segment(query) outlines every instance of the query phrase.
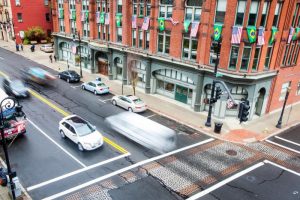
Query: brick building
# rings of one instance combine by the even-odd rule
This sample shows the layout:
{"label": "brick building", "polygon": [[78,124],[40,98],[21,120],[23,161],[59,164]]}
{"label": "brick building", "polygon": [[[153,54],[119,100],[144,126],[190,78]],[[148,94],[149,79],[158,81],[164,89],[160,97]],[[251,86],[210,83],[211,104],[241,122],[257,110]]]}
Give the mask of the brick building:
{"label": "brick building", "polygon": [[12,41],[14,38],[14,30],[12,20],[12,15],[10,1],[8,0],[0,0],[0,40],[8,41]]}
{"label": "brick building", "polygon": [[[106,75],[112,80],[119,80],[128,85],[137,72],[138,86],[144,89],[145,93],[162,95],[188,105],[197,112],[208,110],[207,100],[211,91],[211,84],[214,76],[213,71],[217,56],[214,50],[215,43],[221,42],[220,59],[218,69],[221,76],[217,78],[224,81],[237,101],[244,99],[249,100],[251,106],[250,119],[255,115],[259,116],[282,107],[284,97],[288,87],[292,87],[288,104],[300,101],[300,61],[299,57],[300,45],[298,34],[300,23],[300,0],[276,0],[272,1],[260,0],[185,0],[118,0],[114,1],[98,0],[58,0],[53,2],[53,14],[55,53],[60,60],[67,60],[74,65],[79,65],[74,61],[80,50],[82,57],[81,62],[83,69],[92,73],[100,73]],[[237,108],[227,108],[227,95],[223,94],[221,98],[214,106],[214,117],[237,116]],[[80,34],[80,49],[78,34]],[[220,41],[218,35],[222,36]]]}
{"label": "brick building", "polygon": [[50,1],[48,0],[29,1],[27,0],[10,0],[10,2],[12,13],[12,19],[17,42],[20,43],[21,41],[20,35],[20,31],[25,31],[32,27],[37,26],[41,27],[49,37],[51,34],[53,27],[51,15],[50,5]]}

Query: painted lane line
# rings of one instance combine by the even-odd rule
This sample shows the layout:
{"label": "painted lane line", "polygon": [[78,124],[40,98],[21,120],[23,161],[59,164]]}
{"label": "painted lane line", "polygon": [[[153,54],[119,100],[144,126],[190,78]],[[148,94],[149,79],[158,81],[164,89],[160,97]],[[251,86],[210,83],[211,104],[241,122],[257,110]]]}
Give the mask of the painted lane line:
{"label": "painted lane line", "polygon": [[300,154],[300,151],[298,151],[296,150],[285,146],[274,142],[269,140],[266,140],[267,142],[272,144],[283,148],[296,153]]}
{"label": "painted lane line", "polygon": [[212,186],[207,189],[200,192],[192,196],[185,200],[195,200],[202,197],[219,188],[236,179],[264,165],[264,163],[262,162],[260,162],[236,174]]}
{"label": "painted lane line", "polygon": [[294,171],[285,167],[271,161],[267,160],[266,160],[262,162],[267,163],[275,166],[289,172],[294,174],[298,176],[300,176],[300,173]]}
{"label": "painted lane line", "polygon": [[110,101],[113,99],[105,99],[107,100],[103,100],[103,102]]}
{"label": "painted lane line", "polygon": [[98,99],[100,102],[105,103],[106,103],[106,102],[100,99]]}
{"label": "painted lane line", "polygon": [[9,76],[4,73],[5,72],[0,71],[0,75],[7,79],[9,79]]}
{"label": "painted lane line", "polygon": [[149,116],[146,118],[150,118],[156,115],[157,114],[154,114]]}
{"label": "painted lane line", "polygon": [[162,155],[151,158],[147,160],[142,161],[132,165],[118,170],[111,173],[87,182],[77,186],[64,191],[45,198],[43,199],[46,200],[51,200],[68,194],[74,192],[83,188],[91,185],[96,183],[114,176],[124,172],[140,166],[146,164],[163,158],[180,152],[199,146],[213,141],[216,139],[211,138],[195,144],[179,149],[173,151]]}
{"label": "painted lane line", "polygon": [[78,86],[69,86],[74,89],[81,87],[80,85]]}
{"label": "painted lane line", "polygon": [[74,171],[63,175],[41,183],[28,187],[27,186],[27,191],[31,191],[49,184],[52,183],[56,182],[60,180],[64,179],[77,174],[84,172],[97,167],[110,163],[117,160],[131,155],[130,153],[126,153],[116,157],[103,161],[99,163],[94,164],[84,168],[77,170]]}
{"label": "painted lane line", "polygon": [[274,137],[280,140],[282,140],[288,143],[290,143],[297,146],[300,146],[300,144],[292,141],[290,140],[288,140],[284,138],[277,136]]}
{"label": "painted lane line", "polygon": [[4,58],[2,57],[0,57],[1,60],[4,60]]}
{"label": "painted lane line", "polygon": [[74,160],[78,163],[83,167],[85,167],[87,166],[80,161],[74,156],[66,150],[60,145],[49,136],[40,128],[34,123],[29,119],[27,117],[27,121],[29,122],[38,130],[47,138],[58,147],[68,155]]}

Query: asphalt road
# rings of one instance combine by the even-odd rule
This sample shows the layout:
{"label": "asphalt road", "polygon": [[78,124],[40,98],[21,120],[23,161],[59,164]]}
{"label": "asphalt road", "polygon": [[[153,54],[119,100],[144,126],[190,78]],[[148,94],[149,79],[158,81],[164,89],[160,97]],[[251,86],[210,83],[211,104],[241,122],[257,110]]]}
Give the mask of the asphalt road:
{"label": "asphalt road", "polygon": [[[27,129],[27,133],[22,137],[18,138],[9,145],[9,151],[12,167],[16,170],[22,184],[29,192],[33,199],[40,199],[65,190],[91,180],[95,178],[128,166],[132,164],[158,155],[159,154],[136,143],[108,128],[104,122],[106,117],[122,112],[127,112],[120,108],[113,106],[109,100],[113,96],[112,94],[96,96],[86,91],[82,91],[79,86],[81,84],[69,84],[61,80],[56,80],[51,86],[41,86],[30,82],[27,86],[40,95],[40,99],[33,96],[28,99],[22,99],[20,101],[28,118]],[[116,145],[105,143],[103,147],[94,151],[88,152],[79,152],[76,145],[68,140],[62,139],[58,132],[58,123],[64,116],[53,107],[41,101],[41,99],[59,107],[66,112],[76,114],[86,119],[97,127],[100,132]],[[178,140],[177,149],[209,138],[199,133],[192,129],[150,111],[141,114],[167,126],[175,130],[178,134]],[[21,70],[25,70],[32,66],[39,66],[54,74],[58,73],[34,62],[5,50],[0,49],[0,69],[11,78],[21,78]],[[116,146],[126,149],[130,153],[130,157],[126,157]],[[66,175],[77,170],[84,170],[69,177],[61,178]],[[58,177],[63,179],[51,183],[51,181]],[[50,179],[50,183],[40,184]],[[92,166],[94,169],[87,169]],[[109,163],[100,164],[107,161]]]}

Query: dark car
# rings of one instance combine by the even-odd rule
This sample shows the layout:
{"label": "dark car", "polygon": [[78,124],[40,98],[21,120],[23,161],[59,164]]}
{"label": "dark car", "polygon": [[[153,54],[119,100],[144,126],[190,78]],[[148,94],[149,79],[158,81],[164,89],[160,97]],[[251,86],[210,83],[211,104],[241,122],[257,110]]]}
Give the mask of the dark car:
{"label": "dark car", "polygon": [[29,95],[29,93],[28,88],[26,88],[22,81],[17,79],[10,81],[6,79],[4,79],[3,82],[3,87],[5,91],[8,95],[12,95],[16,97],[28,97]]}
{"label": "dark car", "polygon": [[80,75],[76,72],[72,70],[65,70],[67,71],[60,72],[58,75],[59,78],[65,80],[69,83],[70,82],[79,82],[80,80]]}

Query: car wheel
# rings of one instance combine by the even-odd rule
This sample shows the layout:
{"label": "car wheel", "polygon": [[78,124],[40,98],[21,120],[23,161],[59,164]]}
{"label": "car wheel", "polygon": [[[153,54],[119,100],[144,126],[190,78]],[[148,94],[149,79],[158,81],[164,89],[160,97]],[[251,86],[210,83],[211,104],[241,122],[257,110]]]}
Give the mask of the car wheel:
{"label": "car wheel", "polygon": [[117,106],[117,104],[116,100],[113,100],[112,103],[114,106]]}
{"label": "car wheel", "polygon": [[82,145],[80,144],[82,143],[78,143],[78,150],[82,152],[83,150],[84,152],[84,149]]}
{"label": "car wheel", "polygon": [[129,112],[133,112],[133,110],[130,106],[128,109]]}
{"label": "car wheel", "polygon": [[95,90],[94,89],[94,94],[97,95],[97,91]]}
{"label": "car wheel", "polygon": [[61,79],[61,75],[58,75],[58,78]]}
{"label": "car wheel", "polygon": [[82,89],[85,90],[85,86],[83,85],[82,84]]}
{"label": "car wheel", "polygon": [[70,79],[68,77],[67,82],[70,83]]}
{"label": "car wheel", "polygon": [[64,130],[60,130],[61,137],[64,139],[66,137],[64,132],[62,131]]}

